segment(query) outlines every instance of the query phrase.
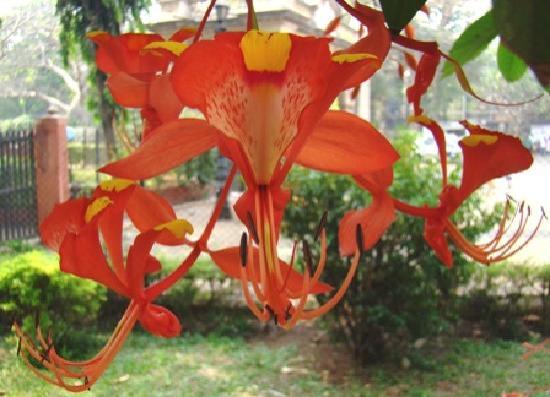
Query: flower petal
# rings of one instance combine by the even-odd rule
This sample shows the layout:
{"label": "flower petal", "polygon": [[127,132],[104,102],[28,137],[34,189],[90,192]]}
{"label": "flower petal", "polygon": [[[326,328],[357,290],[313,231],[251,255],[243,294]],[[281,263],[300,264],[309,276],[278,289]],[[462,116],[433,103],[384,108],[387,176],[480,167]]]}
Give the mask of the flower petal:
{"label": "flower petal", "polygon": [[133,108],[141,108],[147,106],[148,102],[149,88],[149,84],[141,80],[135,78],[124,72],[118,72],[110,76],[107,81],[107,84],[115,102],[124,107]]}
{"label": "flower petal", "polygon": [[146,179],[163,173],[214,147],[217,143],[218,131],[203,120],[193,119],[183,119],[164,124],[150,133],[152,137],[147,140],[131,155],[119,161],[111,163],[100,169],[100,171],[114,176],[136,180]]}
{"label": "flower petal", "polygon": [[116,276],[109,266],[102,251],[97,230],[94,225],[90,225],[82,229],[79,235],[72,234],[68,234],[63,241],[59,249],[60,259],[60,267],[61,271],[83,278],[91,279],[104,285],[118,293],[124,296],[128,296],[128,290]]}
{"label": "flower petal", "polygon": [[152,334],[161,337],[168,338],[172,338],[180,335],[182,327],[177,317],[169,310],[161,306],[153,304],[148,304],[143,310],[139,318],[139,322],[143,328]]}
{"label": "flower petal", "polygon": [[496,131],[491,131],[469,123],[466,121],[461,122],[469,131],[471,135],[463,139],[459,144],[463,153],[463,172],[461,184],[459,190],[461,196],[465,198],[484,183],[493,179],[528,169],[533,164],[533,157],[529,150],[525,148],[519,139]]}
{"label": "flower petal", "polygon": [[55,205],[52,211],[40,225],[40,235],[44,244],[53,250],[58,251],[63,240],[68,233],[78,233],[85,224],[84,215],[91,200],[87,198],[80,198],[71,200]]}
{"label": "flower petal", "polygon": [[[127,213],[135,227],[142,232],[151,229],[160,224],[166,223],[176,219],[177,217],[169,202],[161,196],[137,185],[126,205],[126,209]],[[181,244],[181,241],[174,237],[170,238],[171,234],[167,234],[158,240],[162,244],[174,245]]]}
{"label": "flower petal", "polygon": [[149,99],[149,104],[156,112],[161,122],[169,122],[178,119],[182,109],[183,105],[175,93],[172,86],[169,75],[161,75],[163,76],[158,76],[153,79],[150,84]]}
{"label": "flower petal", "polygon": [[318,170],[352,175],[365,173],[389,167],[400,157],[386,138],[382,135],[368,122],[352,114],[341,111],[329,111],[321,119],[307,139],[296,160],[301,165]]}
{"label": "flower petal", "polygon": [[363,235],[363,250],[371,249],[378,241],[395,219],[395,213],[392,199],[387,192],[373,195],[373,201],[369,207],[359,210],[347,212],[340,222],[339,229],[339,238],[340,256],[346,256],[353,255],[356,251],[357,247],[356,230],[357,225],[360,223]]}

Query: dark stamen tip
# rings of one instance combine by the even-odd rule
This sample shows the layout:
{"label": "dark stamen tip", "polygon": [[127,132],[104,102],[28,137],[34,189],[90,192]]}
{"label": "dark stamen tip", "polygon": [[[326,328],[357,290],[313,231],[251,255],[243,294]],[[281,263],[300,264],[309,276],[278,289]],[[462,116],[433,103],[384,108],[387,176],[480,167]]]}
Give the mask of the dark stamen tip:
{"label": "dark stamen tip", "polygon": [[529,217],[531,214],[531,209],[529,205],[527,207],[527,213]]}
{"label": "dark stamen tip", "polygon": [[302,242],[302,249],[303,259],[307,267],[310,276],[314,275],[313,274],[312,254],[308,243],[307,240],[303,239]]}
{"label": "dark stamen tip", "polygon": [[364,242],[363,233],[362,229],[361,224],[357,224],[356,227],[356,243],[360,254],[362,254],[364,250]]}
{"label": "dark stamen tip", "polygon": [[525,202],[522,201],[520,205],[519,211],[522,212],[523,212],[524,206],[525,206]]}
{"label": "dark stamen tip", "polygon": [[285,310],[285,321],[289,321],[290,320],[292,316],[290,312],[292,307],[292,304],[289,303],[289,304]]}
{"label": "dark stamen tip", "polygon": [[247,218],[249,230],[255,243],[258,244],[259,244],[259,239],[256,227],[251,213],[249,212],[247,212]]}
{"label": "dark stamen tip", "polygon": [[241,264],[244,268],[245,267],[247,266],[248,252],[248,237],[246,232],[243,232],[241,239],[240,246],[240,252]]}
{"label": "dark stamen tip", "polygon": [[543,219],[548,219],[544,208],[542,205],[541,208],[542,216],[545,218]]}
{"label": "dark stamen tip", "polygon": [[269,313],[270,317],[273,317],[275,325],[277,325],[277,317],[273,309],[267,304],[264,306],[268,313]]}
{"label": "dark stamen tip", "polygon": [[19,338],[18,341],[17,350],[16,355],[19,356],[20,356],[22,345],[21,338]]}
{"label": "dark stamen tip", "polygon": [[509,200],[513,202],[517,202],[510,194],[506,194],[508,200]]}
{"label": "dark stamen tip", "polygon": [[328,211],[325,210],[319,222],[318,226],[316,230],[315,237],[315,241],[319,241],[318,240],[322,232],[325,228],[327,223],[328,215]]}

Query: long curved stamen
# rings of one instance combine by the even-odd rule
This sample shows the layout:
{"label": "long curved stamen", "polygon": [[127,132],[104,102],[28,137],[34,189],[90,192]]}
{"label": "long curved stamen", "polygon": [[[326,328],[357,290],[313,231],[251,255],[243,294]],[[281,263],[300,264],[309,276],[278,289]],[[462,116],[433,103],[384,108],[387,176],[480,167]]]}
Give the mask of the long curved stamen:
{"label": "long curved stamen", "polygon": [[[263,292],[260,287],[261,280],[258,279],[256,269],[255,257],[253,254],[248,257],[250,262],[249,267],[251,271],[252,281],[251,281],[253,288],[255,294],[258,300],[265,303],[265,289]],[[253,246],[253,237],[249,235],[248,246]]]}
{"label": "long curved stamen", "polygon": [[354,276],[358,266],[361,255],[359,250],[357,249],[354,256],[350,267],[342,284],[337,292],[324,304],[318,308],[309,311],[305,311],[301,314],[301,318],[310,320],[315,318],[324,314],[330,310],[340,301],[344,294],[347,290]]}
{"label": "long curved stamen", "polygon": [[[241,284],[243,292],[247,305],[252,312],[261,322],[265,322],[269,320],[269,313],[266,317],[266,313],[259,310],[256,304],[253,300],[250,294],[248,287],[248,278],[246,268],[241,266]],[[249,251],[249,257],[252,257],[251,253]]]}
{"label": "long curved stamen", "polygon": [[484,244],[480,244],[479,247],[483,249],[491,249],[498,245],[503,235],[508,233],[518,214],[520,210],[521,206],[517,206],[511,219],[508,214],[509,214],[511,198],[508,198],[505,203],[505,206],[503,211],[503,215],[501,219],[496,233],[493,239]]}
{"label": "long curved stamen", "polygon": [[276,254],[276,250],[277,244],[276,239],[275,224],[273,200],[272,195],[268,192],[267,197],[268,195],[268,201],[267,199],[269,222],[270,240],[269,242],[274,252],[274,255],[272,255],[274,262],[275,272],[277,279],[278,284],[281,285],[283,284],[283,280],[282,275],[280,268],[280,263],[278,255]]}
{"label": "long curved stamen", "polygon": [[[501,235],[493,239],[494,242],[490,245],[476,245],[467,240],[454,224],[448,219],[445,220],[445,226],[448,233],[455,243],[462,251],[475,260],[485,264],[490,264],[494,262],[501,261],[510,257],[528,244],[534,237],[538,231],[544,218],[544,213],[541,214],[537,223],[533,229],[525,239],[518,244],[518,242],[524,233],[530,216],[530,209],[528,208],[526,216],[521,208],[519,211],[520,217],[517,227],[512,235],[505,242],[501,243],[503,236]],[[499,227],[498,234],[502,234],[502,227]],[[509,230],[509,225],[503,230]]]}
{"label": "long curved stamen", "polygon": [[291,257],[288,270],[287,271],[285,276],[284,281],[279,291],[280,293],[284,291],[287,285],[288,280],[291,273],[293,269],[295,261],[296,249],[297,247],[297,243],[296,239],[293,243]]}
{"label": "long curved stamen", "polygon": [[[357,248],[350,267],[342,284],[337,292],[324,304],[319,308],[309,311],[303,313],[302,316],[305,319],[313,319],[325,313],[333,308],[341,299],[348,288],[356,272],[361,256],[362,250],[358,249],[363,239],[362,234],[361,237],[357,236]],[[357,235],[361,234],[362,232],[360,225],[357,225]],[[326,235],[324,234],[321,236],[323,237],[322,241],[326,244]]]}
{"label": "long curved stamen", "polygon": [[[25,334],[16,323],[15,331],[21,342],[21,356],[28,367],[39,377],[47,382],[64,388],[73,392],[89,390],[91,386],[95,383],[111,362],[122,346],[138,318],[140,313],[139,305],[134,301],[132,301],[104,348],[92,359],[83,361],[70,361],[58,356],[53,346],[51,335],[48,336],[48,342],[46,342],[40,329],[37,330],[37,337],[42,347],[47,347],[47,355],[39,351],[29,336]],[[41,363],[53,376],[49,376],[30,362],[29,356]],[[76,383],[68,383],[67,380],[72,380]]]}
{"label": "long curved stamen", "polygon": [[295,308],[295,312],[291,316],[290,320],[283,325],[286,330],[293,328],[296,324],[298,320],[302,318],[302,314],[304,311],[305,305],[307,301],[309,295],[310,283],[310,275],[308,270],[306,269],[304,273],[303,281],[302,286],[302,290],[300,294],[301,296],[300,300],[298,304]]}
{"label": "long curved stamen", "polygon": [[[266,276],[265,259],[265,249],[264,245],[265,245],[264,241],[261,235],[258,236],[259,240],[258,242],[259,246],[259,260],[260,276],[260,280],[263,292],[267,295],[268,293]],[[260,193],[259,188],[255,194],[255,205],[256,219],[257,223],[261,224],[262,220],[261,219],[261,213],[260,209],[261,207]]]}
{"label": "long curved stamen", "polygon": [[[320,257],[314,273],[311,271],[314,266],[307,266],[307,271],[308,269],[309,274],[313,274],[310,284],[311,287],[315,286],[318,282],[323,271],[326,263],[327,253],[327,248],[326,231],[323,229],[321,232],[321,236]],[[301,298],[301,293],[292,293],[292,291],[287,291],[288,296],[293,299]],[[309,294],[309,290],[307,293]]]}

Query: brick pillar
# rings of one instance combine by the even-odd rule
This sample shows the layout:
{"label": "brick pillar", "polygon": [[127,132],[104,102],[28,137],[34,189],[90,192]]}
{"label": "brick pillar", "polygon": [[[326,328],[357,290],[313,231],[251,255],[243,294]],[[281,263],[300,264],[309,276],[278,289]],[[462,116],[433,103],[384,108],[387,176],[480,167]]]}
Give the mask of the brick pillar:
{"label": "brick pillar", "polygon": [[67,142],[66,133],[66,119],[48,110],[48,114],[39,120],[36,126],[36,132],[34,140],[36,172],[36,183],[38,219],[40,225],[44,219],[52,210],[55,204],[69,199],[69,183],[68,160]]}

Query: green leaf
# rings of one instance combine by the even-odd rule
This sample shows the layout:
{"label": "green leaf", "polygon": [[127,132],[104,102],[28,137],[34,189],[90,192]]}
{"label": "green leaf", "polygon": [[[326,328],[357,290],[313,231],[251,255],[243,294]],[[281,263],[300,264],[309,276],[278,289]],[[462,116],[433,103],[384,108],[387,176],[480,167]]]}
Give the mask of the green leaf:
{"label": "green leaf", "polygon": [[420,8],[425,4],[426,0],[381,0],[382,10],[386,21],[392,33],[399,33],[412,19]]}
{"label": "green leaf", "polygon": [[508,47],[513,50],[516,54],[529,64],[550,63],[550,29],[548,29],[548,23],[550,16],[550,2],[537,0],[523,0],[519,2],[515,0],[493,0],[494,23],[502,39]]}
{"label": "green leaf", "polygon": [[[467,27],[454,43],[450,51],[449,55],[463,65],[475,58],[484,50],[497,35],[497,30],[495,26],[492,9]],[[451,63],[447,61],[444,65],[443,70],[443,77],[447,77],[453,73],[454,69]]]}
{"label": "green leaf", "polygon": [[550,87],[550,29],[548,29],[548,23],[550,12],[550,1],[532,0],[523,0],[519,2],[515,0],[493,0],[494,22],[502,41],[531,68],[542,87]]}
{"label": "green leaf", "polygon": [[505,79],[509,82],[514,82],[520,79],[525,73],[527,69],[527,66],[524,61],[512,52],[501,42],[499,45],[497,53],[497,62],[499,70]]}

